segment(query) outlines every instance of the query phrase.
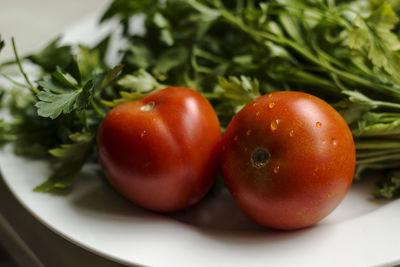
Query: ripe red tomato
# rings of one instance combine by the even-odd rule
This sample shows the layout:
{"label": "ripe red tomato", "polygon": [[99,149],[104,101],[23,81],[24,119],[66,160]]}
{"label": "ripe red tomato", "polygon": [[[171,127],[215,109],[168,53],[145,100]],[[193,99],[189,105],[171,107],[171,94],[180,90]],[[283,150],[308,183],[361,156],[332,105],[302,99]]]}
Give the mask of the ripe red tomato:
{"label": "ripe red tomato", "polygon": [[191,89],[179,87],[169,87],[152,93],[138,101],[130,102],[119,105],[112,109],[106,116],[100,126],[97,137],[98,157],[106,176],[112,185],[125,197],[138,205],[151,210],[161,212],[171,212],[181,210],[199,201],[207,192],[215,179],[219,163],[221,139],[221,133],[219,121],[210,103],[199,93]]}
{"label": "ripe red tomato", "polygon": [[341,115],[324,101],[314,96],[299,92],[276,92],[258,98],[247,105],[233,118],[226,130],[222,144],[222,171],[227,185],[239,207],[252,218],[259,223],[265,226],[278,229],[294,229],[309,226],[321,220],[336,208],[343,199],[351,186],[355,167],[355,147],[351,132]]}

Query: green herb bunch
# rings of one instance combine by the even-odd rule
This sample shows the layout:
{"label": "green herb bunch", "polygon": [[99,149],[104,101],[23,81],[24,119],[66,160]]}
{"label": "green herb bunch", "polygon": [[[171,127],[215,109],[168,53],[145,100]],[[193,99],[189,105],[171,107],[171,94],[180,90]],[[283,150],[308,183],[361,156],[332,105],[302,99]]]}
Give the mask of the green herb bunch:
{"label": "green herb bunch", "polygon": [[[11,80],[16,89],[0,91],[2,106],[14,116],[12,121],[0,121],[0,143],[13,142],[17,153],[26,156],[51,156],[55,161],[55,169],[48,181],[36,188],[41,192],[69,186],[86,161],[95,159],[95,135],[102,118],[109,109],[120,103],[137,99],[150,92],[168,85],[185,86],[200,91],[214,106],[224,129],[234,114],[254,98],[273,91],[288,90],[304,91],[323,98],[341,113],[352,130],[357,150],[357,179],[365,169],[381,169],[385,175],[374,194],[378,197],[392,198],[400,196],[400,39],[400,5],[399,1],[379,0],[366,1],[360,0],[274,0],[268,1],[246,0],[140,0],[134,1],[114,0],[103,15],[101,22],[117,18],[123,33],[119,37],[128,43],[121,52],[121,63],[116,66],[108,66],[105,61],[110,35],[93,47],[61,45],[57,39],[39,53],[16,59],[25,80],[24,84]],[[40,75],[31,81],[31,75],[23,71],[21,61],[29,61],[41,69]],[[144,27],[144,33],[134,33],[137,27]],[[0,72],[12,62],[0,64]]]}

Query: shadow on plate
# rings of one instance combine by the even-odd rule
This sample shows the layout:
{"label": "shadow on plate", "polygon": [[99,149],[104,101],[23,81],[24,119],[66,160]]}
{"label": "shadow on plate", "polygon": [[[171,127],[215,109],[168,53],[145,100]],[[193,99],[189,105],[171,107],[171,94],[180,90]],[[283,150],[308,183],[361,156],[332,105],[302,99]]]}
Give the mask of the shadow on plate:
{"label": "shadow on plate", "polygon": [[[241,211],[234,202],[230,194],[226,188],[222,189],[218,194],[209,194],[201,201],[197,204],[184,211],[166,215],[150,212],[135,205],[124,198],[116,191],[111,187],[102,174],[91,171],[83,171],[80,176],[73,195],[70,199],[70,203],[79,210],[86,213],[89,212],[93,216],[122,218],[126,220],[130,218],[134,218],[135,222],[139,221],[156,223],[161,222],[171,222],[171,219],[175,221],[202,231],[214,232],[215,231],[228,233],[232,232],[261,233],[281,233],[283,232],[270,230],[263,227],[254,222]],[[373,211],[390,202],[377,200],[373,197],[374,183],[369,180],[374,178],[369,177],[363,180],[355,182],[352,187],[350,192],[341,205],[331,214],[328,217],[312,228],[321,227],[351,219]],[[295,232],[301,232],[308,231],[306,228]]]}

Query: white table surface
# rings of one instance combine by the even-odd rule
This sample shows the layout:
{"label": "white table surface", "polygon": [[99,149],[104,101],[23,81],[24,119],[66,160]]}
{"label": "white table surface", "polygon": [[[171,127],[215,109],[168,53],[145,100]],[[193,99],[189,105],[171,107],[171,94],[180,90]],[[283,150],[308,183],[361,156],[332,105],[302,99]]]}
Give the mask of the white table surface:
{"label": "white table surface", "polygon": [[[75,245],[49,230],[30,214],[14,197],[0,176],[0,243],[8,252],[18,265],[25,267],[50,267],[54,266],[65,267],[70,266],[122,267],[122,265],[112,262],[87,251]],[[11,37],[15,38],[20,55],[38,51],[50,41],[75,24],[89,15],[100,12],[109,5],[111,0],[0,0],[0,33],[7,45],[0,54],[0,62],[13,59],[13,54],[10,44]]]}

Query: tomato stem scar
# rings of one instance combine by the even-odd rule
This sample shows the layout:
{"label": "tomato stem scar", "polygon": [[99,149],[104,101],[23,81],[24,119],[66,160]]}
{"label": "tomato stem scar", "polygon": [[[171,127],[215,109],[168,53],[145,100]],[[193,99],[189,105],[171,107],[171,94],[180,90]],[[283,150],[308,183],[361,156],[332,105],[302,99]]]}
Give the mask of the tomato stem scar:
{"label": "tomato stem scar", "polygon": [[254,150],[251,155],[251,162],[254,168],[261,168],[265,166],[268,162],[271,156],[269,150],[265,148],[259,147]]}

